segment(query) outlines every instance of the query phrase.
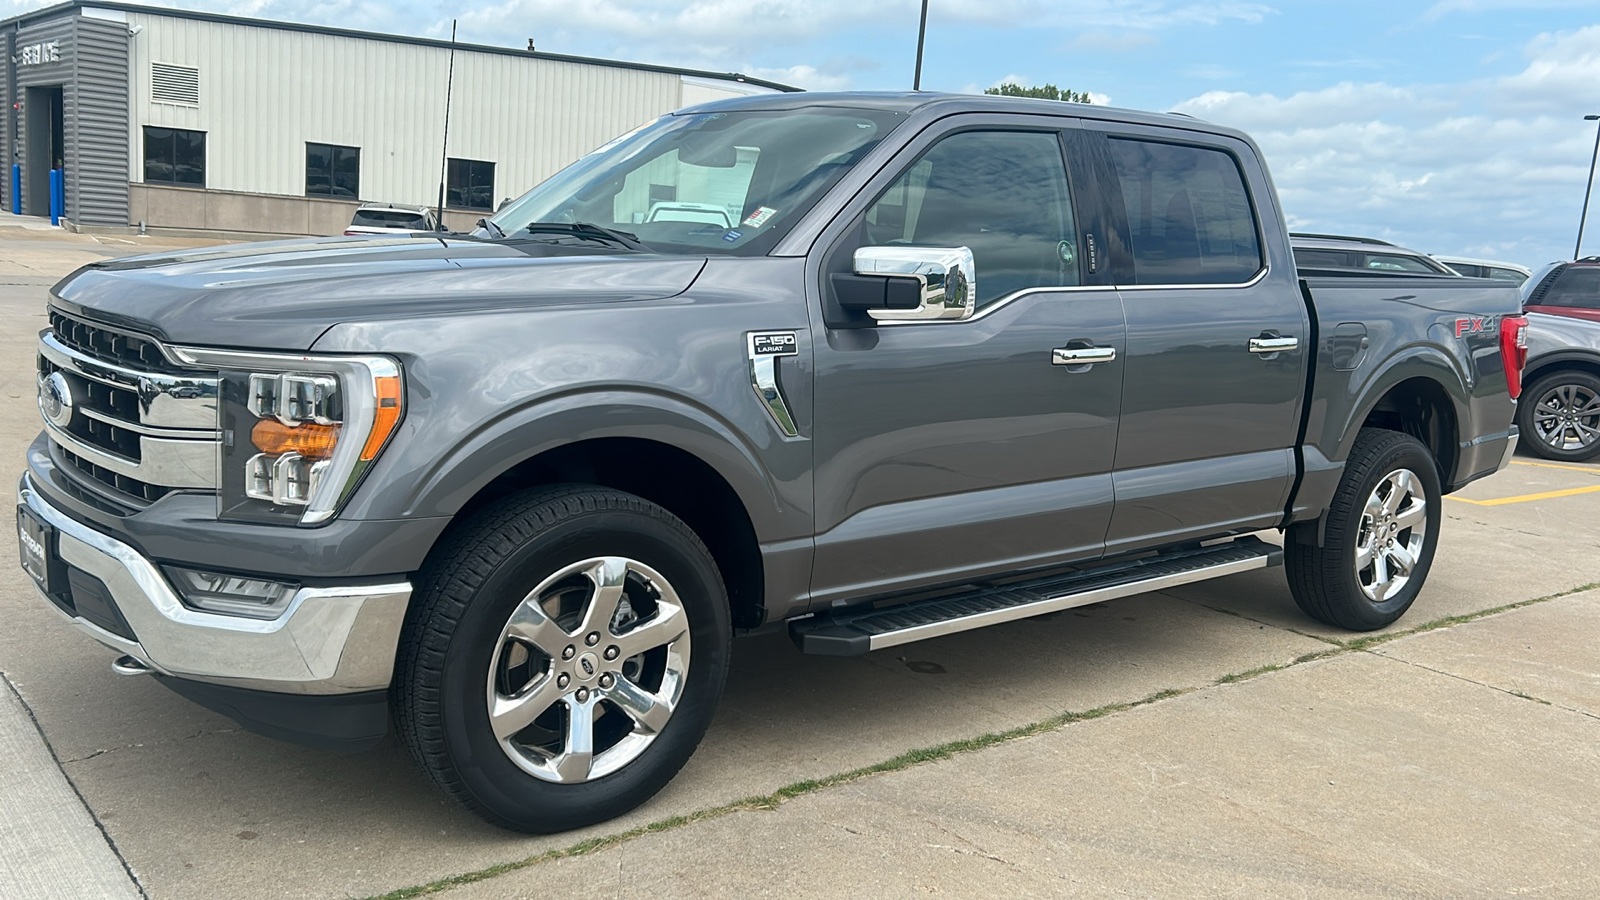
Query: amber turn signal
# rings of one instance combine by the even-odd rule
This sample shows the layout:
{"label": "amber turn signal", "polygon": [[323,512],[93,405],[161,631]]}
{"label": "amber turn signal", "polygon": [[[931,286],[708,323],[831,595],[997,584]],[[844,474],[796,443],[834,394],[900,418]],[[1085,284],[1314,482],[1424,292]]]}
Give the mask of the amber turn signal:
{"label": "amber turn signal", "polygon": [[364,462],[374,459],[389,437],[399,420],[401,409],[401,385],[400,378],[395,376],[381,376],[373,379],[377,400],[377,407],[373,426],[360,455],[360,460]]}
{"label": "amber turn signal", "polygon": [[288,426],[273,418],[259,420],[251,431],[251,439],[254,445],[264,453],[276,455],[293,452],[307,458],[324,459],[331,457],[338,440],[339,427],[310,423]]}

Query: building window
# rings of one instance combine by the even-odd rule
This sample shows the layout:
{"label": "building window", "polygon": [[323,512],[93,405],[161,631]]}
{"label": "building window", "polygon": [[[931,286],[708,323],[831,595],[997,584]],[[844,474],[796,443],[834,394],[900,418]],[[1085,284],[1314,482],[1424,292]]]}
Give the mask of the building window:
{"label": "building window", "polygon": [[143,130],[144,146],[144,182],[149,183],[201,187],[205,187],[206,159],[206,132],[145,126]]}
{"label": "building window", "polygon": [[307,142],[306,147],[306,181],[305,192],[307,196],[323,196],[344,199],[359,199],[360,148]]}
{"label": "building window", "polygon": [[463,209],[490,210],[494,209],[494,163],[481,161],[450,158],[448,162],[446,203],[448,207]]}

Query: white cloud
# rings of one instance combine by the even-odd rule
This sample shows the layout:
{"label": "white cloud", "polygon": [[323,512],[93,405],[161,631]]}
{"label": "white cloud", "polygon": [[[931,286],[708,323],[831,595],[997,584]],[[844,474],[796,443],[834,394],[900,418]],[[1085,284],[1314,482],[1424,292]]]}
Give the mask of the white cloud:
{"label": "white cloud", "polygon": [[1600,82],[1600,26],[1569,33],[1541,36],[1526,47],[1529,60],[1523,71],[1500,79],[1454,85],[1340,84],[1285,96],[1214,91],[1178,103],[1177,110],[1247,130],[1262,147],[1293,225],[1299,229],[1368,235],[1393,240],[1427,252],[1468,254],[1537,265],[1570,252],[1595,135],[1594,126],[1581,118],[1600,102],[1593,86]]}
{"label": "white cloud", "polygon": [[846,89],[849,85],[849,76],[842,74],[824,72],[810,65],[797,65],[791,67],[775,69],[755,67],[746,67],[742,71],[746,74],[763,79],[815,91],[834,91]]}

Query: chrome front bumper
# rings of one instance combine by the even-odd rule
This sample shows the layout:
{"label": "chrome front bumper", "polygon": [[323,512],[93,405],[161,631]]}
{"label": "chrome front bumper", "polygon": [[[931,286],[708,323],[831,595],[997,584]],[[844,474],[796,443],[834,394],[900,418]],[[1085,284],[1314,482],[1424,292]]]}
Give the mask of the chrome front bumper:
{"label": "chrome front bumper", "polygon": [[260,620],[201,612],[185,607],[156,564],[128,545],[72,519],[48,503],[24,477],[17,499],[57,531],[60,559],[103,582],[138,641],[127,640],[77,616],[67,615],[75,626],[108,647],[138,659],[160,673],[182,678],[281,693],[340,694],[385,689],[390,683],[400,632],[412,589],[406,581],[372,585],[300,588],[279,619]]}

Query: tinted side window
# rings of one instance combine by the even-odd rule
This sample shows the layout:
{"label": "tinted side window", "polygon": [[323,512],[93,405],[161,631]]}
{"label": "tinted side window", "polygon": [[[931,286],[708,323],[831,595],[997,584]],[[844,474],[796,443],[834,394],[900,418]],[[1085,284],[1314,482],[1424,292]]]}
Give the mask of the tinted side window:
{"label": "tinted side window", "polygon": [[864,217],[868,245],[966,246],[974,253],[975,298],[979,307],[1025,288],[1080,284],[1076,244],[1064,159],[1056,134],[1034,132],[962,132],[939,141],[915,163],[873,204]]}
{"label": "tinted side window", "polygon": [[1363,268],[1383,271],[1397,271],[1432,274],[1443,274],[1422,260],[1414,257],[1385,254],[1366,254],[1363,264]]}
{"label": "tinted side window", "polygon": [[1343,251],[1331,250],[1301,249],[1293,249],[1293,257],[1298,268],[1350,268],[1349,254]]}
{"label": "tinted side window", "polygon": [[1223,284],[1249,281],[1261,268],[1261,252],[1254,214],[1241,172],[1232,156],[1220,150],[1114,137],[1110,142],[1131,234],[1137,284]]}
{"label": "tinted side window", "polygon": [[1561,274],[1551,288],[1541,300],[1538,305],[1586,308],[1600,308],[1600,267],[1586,266],[1569,266]]}
{"label": "tinted side window", "polygon": [[1508,281],[1520,284],[1529,277],[1521,272],[1516,270],[1493,267],[1488,267],[1487,272],[1487,277],[1496,280]]}
{"label": "tinted side window", "polygon": [[425,218],[413,212],[393,210],[358,210],[352,220],[352,226],[395,228],[422,230],[430,230]]}

